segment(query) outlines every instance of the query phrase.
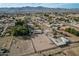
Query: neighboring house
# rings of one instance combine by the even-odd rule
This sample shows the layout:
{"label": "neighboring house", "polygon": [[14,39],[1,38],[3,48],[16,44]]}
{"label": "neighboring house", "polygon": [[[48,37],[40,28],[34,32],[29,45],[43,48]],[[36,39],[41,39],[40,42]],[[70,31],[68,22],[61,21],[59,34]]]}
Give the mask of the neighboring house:
{"label": "neighboring house", "polygon": [[56,45],[61,47],[65,45],[68,45],[70,41],[70,40],[63,37],[55,38],[57,39],[50,37],[50,40],[54,42]]}

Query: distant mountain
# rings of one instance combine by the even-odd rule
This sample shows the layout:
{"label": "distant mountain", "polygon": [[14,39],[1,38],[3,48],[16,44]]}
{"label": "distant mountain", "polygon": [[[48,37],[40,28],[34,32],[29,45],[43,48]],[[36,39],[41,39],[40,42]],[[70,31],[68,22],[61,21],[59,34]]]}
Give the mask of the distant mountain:
{"label": "distant mountain", "polygon": [[40,6],[36,7],[33,7],[28,6],[24,7],[18,7],[12,8],[14,7],[8,8],[0,8],[0,13],[16,13],[23,12],[21,13],[30,12],[51,12],[49,11],[54,12],[79,12],[79,9],[70,9],[58,8],[49,8]]}

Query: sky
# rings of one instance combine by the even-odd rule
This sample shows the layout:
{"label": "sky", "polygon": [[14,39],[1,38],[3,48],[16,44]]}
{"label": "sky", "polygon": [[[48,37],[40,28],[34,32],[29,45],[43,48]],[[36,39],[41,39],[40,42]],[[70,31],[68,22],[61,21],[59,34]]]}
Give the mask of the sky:
{"label": "sky", "polygon": [[40,6],[52,8],[79,8],[79,3],[0,3],[0,8],[9,7],[23,7],[28,6],[35,7]]}

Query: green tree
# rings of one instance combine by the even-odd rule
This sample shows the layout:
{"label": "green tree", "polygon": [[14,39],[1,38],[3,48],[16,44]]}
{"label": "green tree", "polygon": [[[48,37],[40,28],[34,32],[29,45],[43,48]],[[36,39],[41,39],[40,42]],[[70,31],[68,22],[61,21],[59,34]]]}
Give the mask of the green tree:
{"label": "green tree", "polygon": [[12,27],[12,31],[11,32],[13,36],[18,36],[29,35],[31,29],[29,29],[31,28],[27,25],[28,26],[24,25],[24,21],[18,20],[15,24],[15,25],[16,26]]}
{"label": "green tree", "polygon": [[65,31],[75,35],[78,36],[79,36],[79,31],[78,31],[73,28],[68,28],[66,29],[65,30]]}

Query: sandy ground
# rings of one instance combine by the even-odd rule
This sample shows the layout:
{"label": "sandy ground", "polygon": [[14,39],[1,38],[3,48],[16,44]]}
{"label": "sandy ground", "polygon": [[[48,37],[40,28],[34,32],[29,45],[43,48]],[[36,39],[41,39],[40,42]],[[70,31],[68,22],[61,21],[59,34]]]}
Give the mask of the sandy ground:
{"label": "sandy ground", "polygon": [[35,49],[37,52],[40,51],[41,51],[53,48],[55,47],[55,44],[49,40],[47,36],[43,34],[39,35],[37,37],[33,38],[32,39]]}
{"label": "sandy ground", "polygon": [[5,49],[9,49],[12,41],[12,37],[11,36],[9,37],[0,38],[0,47],[7,48]]}
{"label": "sandy ground", "polygon": [[74,48],[70,49],[64,51],[64,55],[65,54],[68,56],[79,56],[79,47]]}
{"label": "sandy ground", "polygon": [[13,41],[13,43],[10,49],[10,54],[8,55],[16,55],[14,56],[18,55],[22,55],[27,54],[34,53],[34,50],[32,45],[31,40],[23,40],[23,38],[15,38]]}

